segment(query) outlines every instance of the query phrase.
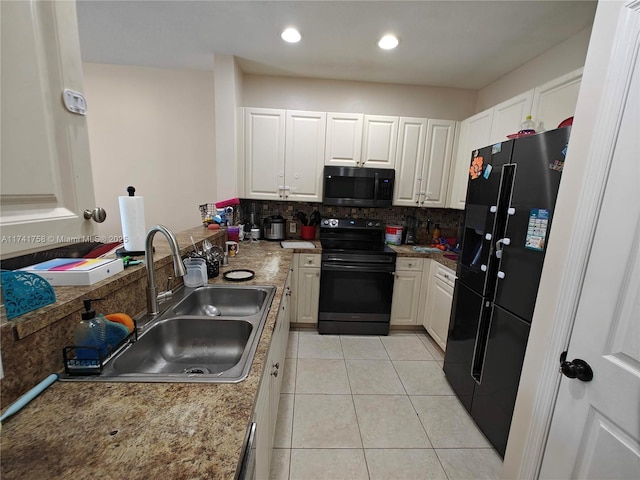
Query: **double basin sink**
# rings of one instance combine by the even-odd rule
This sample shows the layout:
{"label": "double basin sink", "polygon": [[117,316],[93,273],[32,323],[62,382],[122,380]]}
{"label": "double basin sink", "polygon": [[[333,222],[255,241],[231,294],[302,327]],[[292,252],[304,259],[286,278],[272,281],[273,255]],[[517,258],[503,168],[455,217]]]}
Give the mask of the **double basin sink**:
{"label": "double basin sink", "polygon": [[139,329],[138,340],[122,348],[106,362],[100,375],[79,377],[65,376],[67,380],[137,382],[181,382],[234,383],[244,380],[248,375],[275,292],[275,286],[240,286],[208,285],[196,288],[183,288],[174,295],[169,306],[160,315],[153,317],[142,316],[136,319]]}

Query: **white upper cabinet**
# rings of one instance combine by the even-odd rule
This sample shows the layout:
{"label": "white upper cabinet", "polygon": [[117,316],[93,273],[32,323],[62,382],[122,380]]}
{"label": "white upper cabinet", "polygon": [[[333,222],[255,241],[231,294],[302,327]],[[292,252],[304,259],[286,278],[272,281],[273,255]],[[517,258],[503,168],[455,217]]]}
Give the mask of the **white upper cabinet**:
{"label": "white upper cabinet", "polygon": [[440,208],[445,208],[450,169],[452,162],[452,156],[456,126],[457,122],[449,120],[442,120],[428,119],[424,166],[422,171],[421,188],[419,197],[421,206]]}
{"label": "white upper cabinet", "polygon": [[479,113],[461,122],[456,158],[451,172],[448,198],[446,204],[447,208],[460,209],[465,209],[467,187],[469,175],[469,168],[471,161],[472,151],[485,146],[489,144],[493,115],[493,108]]}
{"label": "white upper cabinet", "polygon": [[327,113],[326,141],[325,146],[325,165],[342,166],[348,166],[355,167],[360,165],[362,157],[362,142],[364,115],[360,114],[338,113]]}
{"label": "white upper cabinet", "polygon": [[424,157],[427,127],[427,119],[418,118],[400,117],[399,122],[398,145],[396,159],[396,171],[393,204],[399,206],[419,206],[420,192],[422,176],[422,171],[424,167]]}
{"label": "white upper cabinet", "polygon": [[540,131],[555,129],[564,120],[574,115],[578,95],[580,87],[583,69],[580,68],[545,84],[536,88],[534,92],[533,104],[531,112],[532,118],[536,125],[536,129]]}
{"label": "white upper cabinet", "polygon": [[41,250],[62,242],[66,243],[81,240],[93,234],[93,221],[83,218],[84,209],[92,210],[96,207],[93,187],[86,116],[68,111],[63,104],[63,90],[69,89],[81,94],[83,90],[81,57],[75,6],[75,2],[55,2],[24,1],[20,2],[0,2],[1,32],[1,155],[2,159],[0,228],[2,232],[2,257],[11,257],[23,252]]}
{"label": "white upper cabinet", "polygon": [[275,200],[321,201],[322,175],[326,121],[326,115],[321,112],[309,112],[259,108],[245,108],[245,166],[244,170],[245,186],[245,194],[247,198]]}
{"label": "white upper cabinet", "polygon": [[394,192],[394,205],[401,206],[427,206],[437,208],[441,208],[445,206],[454,141],[456,125],[456,121],[402,117],[399,121],[398,148],[396,158],[396,180]]}
{"label": "white upper cabinet", "polygon": [[284,198],[291,200],[315,202],[321,201],[326,127],[326,113],[320,112],[286,111],[286,133]]}
{"label": "white upper cabinet", "polygon": [[285,110],[258,108],[245,108],[245,193],[248,198],[272,200],[282,199],[284,195],[285,177]]}
{"label": "white upper cabinet", "polygon": [[396,146],[398,137],[398,128],[399,118],[390,116],[368,115],[364,115],[364,125],[362,155],[362,159],[361,166],[380,168],[387,168],[391,169],[395,167]]}
{"label": "white upper cabinet", "polygon": [[583,69],[580,68],[475,115],[461,122],[457,145],[456,161],[450,175],[449,192],[446,204],[448,208],[461,209],[465,207],[468,173],[472,152],[476,149],[507,140],[507,135],[518,132],[527,115],[531,115],[538,132],[555,129],[564,120],[574,115]]}
{"label": "white upper cabinet", "polygon": [[531,90],[499,104],[493,107],[493,116],[490,136],[487,143],[481,147],[509,140],[506,136],[518,132],[522,123],[525,119],[530,114],[533,101],[534,91],[532,88]]}

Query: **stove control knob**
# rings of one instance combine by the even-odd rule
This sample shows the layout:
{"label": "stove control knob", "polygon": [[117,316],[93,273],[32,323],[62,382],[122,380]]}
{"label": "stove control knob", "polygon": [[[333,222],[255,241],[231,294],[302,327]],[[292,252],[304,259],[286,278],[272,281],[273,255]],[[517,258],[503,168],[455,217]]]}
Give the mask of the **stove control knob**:
{"label": "stove control knob", "polygon": [[338,220],[336,219],[332,219],[330,220],[330,224],[332,227],[336,227],[338,224]]}
{"label": "stove control knob", "polygon": [[378,227],[382,226],[381,225],[380,222],[376,222],[375,226]]}
{"label": "stove control knob", "polygon": [[324,225],[329,225],[329,220],[326,220],[326,218],[323,222]]}
{"label": "stove control knob", "polygon": [[374,225],[374,223],[372,222],[368,222],[367,225],[367,227],[373,227]]}

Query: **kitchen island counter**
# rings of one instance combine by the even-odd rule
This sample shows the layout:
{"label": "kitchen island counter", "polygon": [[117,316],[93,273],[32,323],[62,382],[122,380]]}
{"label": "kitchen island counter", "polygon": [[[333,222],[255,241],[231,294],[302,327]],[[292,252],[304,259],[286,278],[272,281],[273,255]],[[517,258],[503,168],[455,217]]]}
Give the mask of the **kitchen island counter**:
{"label": "kitchen island counter", "polygon": [[221,276],[228,270],[246,268],[255,272],[255,278],[241,285],[275,285],[277,289],[247,380],[235,384],[165,383],[57,382],[2,425],[1,450],[1,475],[3,479],[23,478],[187,478],[232,479],[235,474],[269,347],[294,250],[281,248],[278,242],[261,241],[257,243],[241,242],[239,256],[230,259],[228,266],[221,267],[219,276],[211,280],[212,284],[238,284],[225,281]]}

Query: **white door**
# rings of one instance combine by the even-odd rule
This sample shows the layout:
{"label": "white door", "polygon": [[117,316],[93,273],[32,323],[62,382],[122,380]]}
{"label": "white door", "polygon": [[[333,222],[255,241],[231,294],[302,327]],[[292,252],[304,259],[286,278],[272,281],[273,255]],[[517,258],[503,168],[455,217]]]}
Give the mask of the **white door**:
{"label": "white door", "polygon": [[354,167],[359,165],[361,160],[363,125],[363,114],[336,113],[327,113],[327,124],[325,154],[325,165],[342,166],[349,166]]}
{"label": "white door", "polygon": [[364,128],[361,166],[373,168],[386,168],[393,169],[395,165],[399,117],[373,115],[364,115]]}
{"label": "white door", "polygon": [[[539,478],[620,479],[636,479],[640,472],[640,200],[638,187],[640,176],[638,153],[640,149],[640,71],[640,4],[636,2],[634,7],[625,9],[627,18],[620,22],[608,84],[600,114],[609,120],[593,147],[603,162],[612,160],[601,205],[569,345],[567,360],[582,359],[593,368],[593,380],[588,382],[562,377]],[[611,245],[612,234],[616,237],[615,248]]]}
{"label": "white door", "polygon": [[[8,256],[32,250],[41,250],[54,244],[87,241],[93,233],[93,220],[84,220],[84,209],[94,210],[95,205],[88,136],[87,117],[67,111],[62,102],[64,88],[82,93],[82,71],[75,2],[1,2],[2,63],[1,72],[1,149],[2,165],[0,207],[0,228],[2,232],[1,255]],[[114,216],[118,212],[107,212]]]}
{"label": "white door", "polygon": [[284,167],[285,151],[285,110],[258,108],[245,108],[245,191],[248,198],[271,200],[278,200],[283,198],[285,177]]}
{"label": "white door", "polygon": [[297,307],[297,315],[295,321],[298,323],[306,323],[317,324],[318,320],[319,293],[320,281],[320,268],[316,267],[300,267],[298,270]]}
{"label": "white door", "polygon": [[288,111],[286,113],[285,186],[284,197],[290,200],[317,202],[322,201],[322,188],[326,123],[326,114],[322,112]]}
{"label": "white door", "polygon": [[532,105],[534,93],[533,89],[512,98],[493,107],[494,112],[490,138],[489,139],[489,145],[508,140],[507,135],[519,132],[521,123],[525,120],[526,116],[531,114]]}
{"label": "white door", "polygon": [[396,157],[396,170],[393,206],[418,206],[420,198],[419,194],[421,185],[427,124],[427,119],[405,117],[401,117],[399,121],[398,146]]}
{"label": "white door", "polygon": [[456,122],[451,120],[443,120],[429,119],[428,122],[425,155],[420,194],[420,206],[435,208],[445,208],[449,175],[451,166]]}
{"label": "white door", "polygon": [[491,131],[493,116],[493,107],[475,115],[461,122],[460,127],[460,132],[455,162],[450,175],[449,193],[447,203],[448,208],[459,209],[464,210],[465,206],[469,175],[469,170],[473,150],[489,145],[489,140]]}
{"label": "white door", "polygon": [[574,115],[581,83],[583,69],[580,68],[536,88],[534,94],[532,110],[532,119],[537,125],[536,129],[540,131],[544,129],[549,130],[557,128],[560,123],[566,119]]}

